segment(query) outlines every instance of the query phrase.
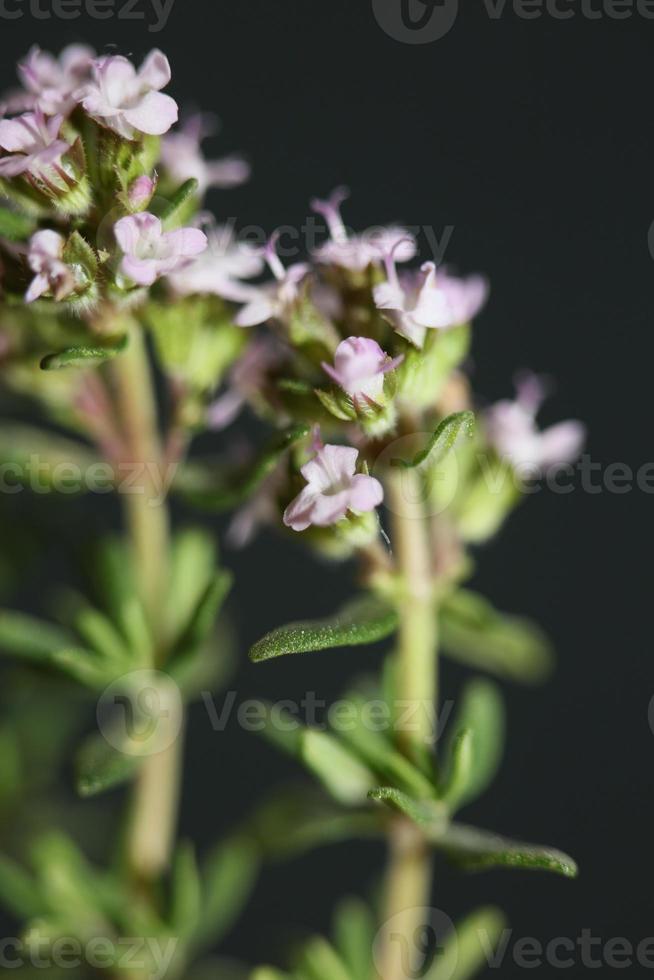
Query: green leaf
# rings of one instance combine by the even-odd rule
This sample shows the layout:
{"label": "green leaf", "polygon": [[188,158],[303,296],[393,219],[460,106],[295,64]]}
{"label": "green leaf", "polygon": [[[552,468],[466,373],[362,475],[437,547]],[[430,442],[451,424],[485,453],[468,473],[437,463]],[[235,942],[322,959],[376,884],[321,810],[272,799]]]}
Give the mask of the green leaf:
{"label": "green leaf", "polygon": [[103,735],[95,734],[88,737],[82,744],[75,758],[76,789],[80,796],[89,797],[98,795],[132,779],[138,770],[143,760],[135,755],[124,752],[114,747],[115,743],[113,739],[111,744]]}
{"label": "green leaf", "polygon": [[18,864],[4,855],[0,854],[0,903],[21,920],[29,919],[41,914],[43,910],[43,903],[37,885],[30,874]]}
{"label": "green leaf", "polygon": [[474,414],[469,411],[462,411],[449,416],[440,423],[424,448],[420,451],[409,461],[398,458],[391,459],[391,466],[406,468],[416,468],[428,459],[432,466],[438,465],[454,446],[461,432],[471,436],[475,422]]}
{"label": "green leaf", "polygon": [[375,643],[391,635],[397,628],[398,617],[393,607],[374,596],[364,595],[349,603],[333,616],[325,619],[292,623],[273,630],[256,643],[250,650],[250,659],[254,662],[260,662],[284,655]]}
{"label": "green leaf", "polygon": [[197,196],[199,187],[197,178],[191,178],[181,185],[172,197],[160,211],[158,216],[168,231],[175,226],[175,219],[177,214],[190,199]]}
{"label": "green leaf", "polygon": [[232,509],[251,496],[265,479],[277,466],[283,454],[307,437],[311,428],[306,425],[298,425],[276,436],[257,460],[245,467],[234,468],[216,467],[206,463],[192,461],[184,467],[180,467],[173,487],[192,504],[201,508],[218,512]]}
{"label": "green leaf", "polygon": [[33,217],[18,212],[5,207],[0,207],[0,237],[7,239],[13,242],[25,241],[31,236],[36,227],[36,223]]}
{"label": "green leaf", "polygon": [[258,850],[250,838],[237,836],[222,842],[211,851],[202,865],[201,873],[202,883],[202,905],[198,922],[192,942],[194,948],[209,948],[222,939],[230,930],[246,904],[253,889],[259,869],[260,859]]}
{"label": "green leaf", "polygon": [[345,805],[354,805],[367,799],[368,792],[375,779],[374,774],[356,758],[334,737],[327,733],[307,728],[300,734],[300,759],[318,778],[336,800]]}
{"label": "green leaf", "polygon": [[142,603],[139,599],[130,550],[121,539],[107,538],[102,542],[94,562],[98,591],[112,622],[116,624],[125,638],[136,662],[146,664],[150,662],[153,649],[153,640]]}
{"label": "green leaf", "polygon": [[20,613],[0,609],[0,648],[10,655],[24,659],[46,662],[57,652],[71,643],[70,635],[49,623]]}
{"label": "green leaf", "polygon": [[390,787],[378,787],[367,793],[370,799],[383,804],[389,808],[404,815],[418,825],[431,828],[433,834],[440,834],[445,826],[445,813],[441,805],[435,801],[422,801],[416,800],[400,790]]}
{"label": "green leaf", "polygon": [[370,958],[376,931],[374,917],[366,904],[355,896],[341,901],[336,909],[333,932],[336,949],[346,966],[352,980],[370,980]]}
{"label": "green leaf", "polygon": [[[108,466],[99,462],[97,455],[81,442],[63,437],[56,433],[23,424],[4,423],[0,435],[0,462],[8,465],[5,480],[16,480],[16,485],[33,486],[38,493],[45,488],[71,494],[84,491],[87,485],[84,478],[86,471],[98,465],[104,467],[107,487],[112,485],[113,479]],[[10,473],[9,466],[15,471]]]}
{"label": "green leaf", "polygon": [[75,680],[94,691],[101,690],[114,680],[122,672],[121,668],[117,670],[115,665],[109,664],[92,651],[87,649],[75,647],[66,647],[55,652],[50,658],[52,663]]}
{"label": "green leaf", "polygon": [[500,613],[483,597],[469,590],[460,589],[445,600],[441,608],[440,623],[444,652],[454,659],[476,668],[481,669],[518,681],[532,683],[540,681],[550,673],[553,658],[550,644],[540,629],[526,619]]}
{"label": "green leaf", "polygon": [[217,573],[206,587],[197,604],[186,628],[175,644],[168,669],[172,677],[178,681],[192,669],[198,658],[202,656],[207,642],[214,630],[217,618],[223,603],[232,586],[233,578],[231,573],[223,570]]}
{"label": "green leaf", "polygon": [[46,355],[40,362],[41,370],[55,370],[72,367],[91,367],[113,358],[124,351],[128,344],[128,335],[126,334],[113,342],[102,345],[91,346],[79,345],[67,348],[57,352]]}
{"label": "green leaf", "polygon": [[483,907],[473,912],[456,925],[455,932],[445,939],[433,965],[425,976],[425,980],[469,980],[487,965],[489,956],[496,947],[506,924],[505,915],[496,907]]}
{"label": "green leaf", "polygon": [[172,548],[170,585],[168,591],[167,615],[170,635],[177,638],[187,626],[201,597],[214,574],[217,560],[216,549],[212,535],[204,528],[186,528],[175,535]]}
{"label": "green leaf", "polygon": [[190,842],[183,842],[178,848],[176,853],[172,877],[172,898],[170,916],[170,923],[174,934],[185,940],[190,939],[199,925],[203,904],[202,885],[193,847]]}
{"label": "green leaf", "polygon": [[472,680],[465,688],[460,700],[460,707],[452,726],[454,737],[449,744],[449,764],[447,768],[444,786],[446,798],[451,807],[459,807],[480,796],[492,781],[499,767],[503,752],[505,736],[505,725],[503,701],[500,690],[493,682],[480,678]]}
{"label": "green leaf", "polygon": [[334,417],[342,421],[349,422],[355,420],[357,415],[351,400],[344,395],[317,388],[315,394],[325,409]]}
{"label": "green leaf", "polygon": [[574,860],[566,854],[553,848],[521,842],[461,824],[452,823],[441,838],[433,841],[437,847],[444,849],[452,859],[469,870],[484,870],[496,867],[509,867],[528,870],[546,870],[571,878],[577,877],[578,869]]}
{"label": "green leaf", "polygon": [[287,859],[317,848],[352,840],[380,839],[385,837],[386,823],[377,812],[368,807],[344,809],[315,788],[304,786],[297,790],[287,790],[268,801],[257,811],[253,820],[253,831],[263,853],[268,857]]}
{"label": "green leaf", "polygon": [[329,943],[323,937],[317,936],[308,941],[302,951],[299,965],[300,973],[307,976],[308,980],[351,980],[346,967],[339,955]]}

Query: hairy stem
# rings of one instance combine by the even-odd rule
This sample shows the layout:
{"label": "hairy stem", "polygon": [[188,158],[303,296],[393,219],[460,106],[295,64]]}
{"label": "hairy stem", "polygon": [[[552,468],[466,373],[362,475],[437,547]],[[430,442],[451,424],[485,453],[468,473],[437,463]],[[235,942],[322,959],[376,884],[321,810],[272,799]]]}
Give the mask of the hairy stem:
{"label": "hairy stem", "polygon": [[[169,515],[165,499],[166,483],[157,421],[158,416],[152,376],[142,333],[137,324],[131,327],[129,348],[112,365],[117,401],[129,457],[125,462],[132,472],[122,495],[128,530],[134,557],[138,586],[150,623],[155,643],[152,667],[160,663],[166,647],[165,622],[166,597],[170,571]],[[135,880],[145,884],[155,881],[168,866],[174,840],[178,806],[183,725],[179,706],[166,704],[158,723],[168,727],[162,742],[167,747],[145,758],[139,770],[133,794],[127,841],[127,858]]]}
{"label": "hairy stem", "polygon": [[[429,527],[424,505],[422,478],[413,470],[395,472],[389,479],[389,505],[393,520],[393,540],[397,569],[401,582],[401,597],[396,672],[396,718],[403,717],[406,721],[397,732],[398,745],[405,755],[415,760],[423,756],[435,739],[437,683],[437,617]],[[392,826],[389,842],[389,859],[386,875],[381,980],[404,980],[408,976],[420,976],[421,945],[418,941],[420,927],[428,922],[431,885],[430,849],[420,828],[405,819],[398,819]]]}

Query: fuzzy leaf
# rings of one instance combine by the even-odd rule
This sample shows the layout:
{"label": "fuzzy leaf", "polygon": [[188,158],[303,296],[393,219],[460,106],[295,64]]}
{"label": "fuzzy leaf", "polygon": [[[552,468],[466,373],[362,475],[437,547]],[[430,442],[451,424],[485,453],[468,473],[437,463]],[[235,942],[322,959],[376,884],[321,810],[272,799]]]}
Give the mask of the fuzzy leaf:
{"label": "fuzzy leaf", "polygon": [[143,760],[135,755],[120,751],[102,735],[95,734],[88,737],[83,743],[77,753],[75,761],[76,789],[80,796],[89,797],[98,795],[132,779]]}
{"label": "fuzzy leaf", "polygon": [[354,805],[365,800],[369,790],[375,779],[374,774],[348,751],[336,738],[324,732],[308,729],[301,733],[300,746],[301,761],[318,777],[334,798],[344,805]]}
{"label": "fuzzy leaf", "polygon": [[566,854],[553,848],[525,843],[500,836],[493,833],[453,822],[439,840],[434,841],[436,846],[445,850],[451,858],[469,870],[484,870],[500,866],[531,870],[546,870],[572,878],[577,877],[578,869],[574,860]]}
{"label": "fuzzy leaf", "polygon": [[385,834],[385,821],[369,807],[345,809],[322,793],[303,785],[298,791],[291,790],[268,801],[257,812],[253,821],[253,831],[264,855],[278,859],[293,857],[316,848],[355,839],[360,840],[384,838]]}
{"label": "fuzzy leaf", "polygon": [[550,644],[540,629],[527,619],[503,614],[497,611],[488,600],[469,590],[460,589],[444,601],[441,611],[440,622],[444,652],[454,659],[473,667],[526,683],[538,682],[549,674],[552,664],[552,653]]}
{"label": "fuzzy leaf", "polygon": [[73,231],[66,243],[63,254],[63,258],[67,265],[74,267],[79,265],[89,280],[95,280],[98,273],[98,262],[97,257],[93,249],[89,244],[77,231]]}
{"label": "fuzzy leaf", "polygon": [[416,468],[429,459],[430,465],[435,466],[447,455],[454,446],[461,432],[471,435],[475,423],[474,414],[469,411],[462,411],[449,416],[439,424],[423,450],[419,451],[409,462],[399,458],[394,458],[391,462],[391,466],[406,468]]}
{"label": "fuzzy leaf", "polygon": [[452,726],[453,737],[449,744],[449,759],[444,786],[444,795],[451,807],[459,807],[478,797],[491,783],[499,767],[503,753],[505,729],[504,709],[501,692],[493,682],[480,678],[472,680],[465,688],[460,701],[460,707]]}
{"label": "fuzzy leaf", "polygon": [[128,335],[126,334],[110,344],[93,346],[79,345],[64,349],[58,352],[46,355],[40,362],[41,370],[55,370],[72,367],[85,367],[94,366],[112,358],[123,352],[128,344]]}
{"label": "fuzzy leaf", "polygon": [[234,469],[218,468],[204,462],[191,462],[185,467],[181,467],[173,487],[192,504],[201,508],[219,512],[232,509],[251,496],[266,477],[274,470],[283,454],[306,437],[310,431],[310,426],[298,425],[276,436],[257,460],[247,466]]}
{"label": "fuzzy leaf", "polygon": [[488,957],[498,944],[502,931],[506,926],[506,921],[502,912],[494,907],[484,907],[474,911],[463,920],[457,923],[455,932],[445,938],[433,965],[426,974],[424,980],[472,980],[487,963]]}
{"label": "fuzzy leaf", "polygon": [[439,834],[444,826],[445,815],[441,806],[435,801],[418,801],[399,790],[391,787],[378,787],[369,792],[368,797],[376,802],[381,803],[407,817],[418,825],[432,828],[433,833]]}
{"label": "fuzzy leaf", "polygon": [[[341,739],[354,749],[364,762],[384,779],[419,798],[428,798],[435,795],[435,789],[431,780],[410,761],[396,750],[392,742],[388,740],[379,732],[370,731],[364,724],[360,724],[350,730],[345,730],[340,733]],[[346,699],[357,711],[357,717],[363,719],[365,715],[366,700],[352,693]]]}
{"label": "fuzzy leaf", "polygon": [[159,215],[160,219],[167,229],[174,227],[177,214],[189,200],[196,196],[198,192],[199,184],[197,178],[190,178],[178,188],[172,197],[160,211]]}
{"label": "fuzzy leaf", "polygon": [[343,394],[316,388],[315,393],[322,405],[333,416],[342,421],[348,422],[356,419],[357,415],[350,399]]}
{"label": "fuzzy leaf", "polygon": [[333,616],[325,619],[292,623],[275,629],[258,641],[250,650],[250,659],[254,662],[261,662],[284,655],[374,643],[389,636],[396,630],[398,619],[396,611],[389,605],[374,596],[365,595],[349,603]]}

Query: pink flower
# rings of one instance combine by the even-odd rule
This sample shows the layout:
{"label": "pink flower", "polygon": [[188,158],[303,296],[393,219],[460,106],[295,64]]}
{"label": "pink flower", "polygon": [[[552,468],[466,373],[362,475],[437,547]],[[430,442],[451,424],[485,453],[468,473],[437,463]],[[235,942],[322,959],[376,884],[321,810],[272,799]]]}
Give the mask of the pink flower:
{"label": "pink flower", "polygon": [[338,345],[334,357],[334,367],[323,362],[322,366],[325,371],[355,402],[360,398],[367,402],[375,402],[383,396],[384,375],[397,367],[403,360],[402,356],[392,359],[382,349],[376,341],[363,337],[349,337]]}
{"label": "pink flower", "polygon": [[274,233],[263,251],[263,255],[275,277],[274,281],[258,287],[250,287],[248,301],[238,314],[235,321],[239,326],[248,327],[264,323],[271,319],[282,318],[299,296],[299,285],[309,271],[309,266],[304,263],[293,264],[286,270],[276,252],[276,245],[279,235]]}
{"label": "pink flower", "polygon": [[332,526],[347,516],[348,510],[358,514],[372,511],[383,501],[383,488],[379,481],[367,475],[355,473],[358,449],[334,445],[325,445],[317,451],[316,456],[301,468],[301,472],[308,484],[286,509],[283,518],[284,524],[296,531],[302,531],[312,525],[320,527]]}
{"label": "pink flower", "polygon": [[55,231],[44,230],[34,234],[30,240],[27,258],[31,270],[36,274],[25,296],[25,301],[30,304],[46,293],[51,293],[55,300],[60,301],[74,291],[76,283],[72,269],[63,262],[65,239]]}
{"label": "pink flower", "polygon": [[46,178],[50,169],[56,167],[64,153],[70,149],[70,144],[58,138],[63,118],[60,114],[47,120],[41,111],[26,113],[14,119],[5,119],[0,121],[0,147],[10,155],[0,157],[0,177],[12,178],[26,172],[36,178]]}
{"label": "pink flower", "polygon": [[397,227],[371,229],[363,234],[350,236],[343,222],[340,211],[340,206],[349,195],[346,188],[337,188],[327,200],[314,199],[311,203],[312,209],[324,217],[330,233],[330,240],[314,251],[314,257],[318,262],[335,265],[353,271],[362,271],[372,263],[379,262],[391,249],[395,248],[396,261],[409,261],[416,253],[415,239],[404,229]]}
{"label": "pink flower", "polygon": [[406,273],[400,281],[395,266],[396,257],[391,250],[386,257],[387,282],[374,287],[374,297],[377,308],[384,312],[385,317],[398,333],[419,348],[423,347],[427,329],[445,329],[470,322],[483,306],[487,298],[488,288],[486,281],[478,275],[464,279],[454,277],[442,270],[438,271],[433,261],[423,264],[419,273]]}
{"label": "pink flower", "polygon": [[87,113],[99,123],[129,140],[137,139],[140,134],[161,135],[167,132],[178,119],[178,108],[174,100],[160,91],[170,82],[171,74],[168,60],[160,50],[152,50],[138,71],[127,58],[120,56],[101,57],[92,62],[92,80],[78,89],[74,94],[76,101],[80,102]]}
{"label": "pink flower", "polygon": [[213,294],[235,302],[246,302],[250,299],[252,287],[246,286],[241,280],[256,276],[263,270],[264,262],[259,250],[247,243],[238,241],[232,227],[226,225],[213,227],[208,234],[208,247],[202,256],[191,265],[173,274],[169,280],[173,290],[178,295],[183,296],[193,294]]}
{"label": "pink flower", "polygon": [[19,74],[25,88],[31,97],[32,104],[40,109],[47,115],[68,115],[77,103],[74,94],[82,82],[88,77],[95,54],[94,50],[84,45],[70,45],[63,50],[58,59],[49,53],[41,51],[37,46],[32,47],[25,59],[18,66]]}
{"label": "pink flower", "polygon": [[194,228],[184,228],[164,233],[160,219],[146,211],[119,219],[114,228],[115,237],[124,254],[120,269],[123,274],[141,286],[149,286],[162,276],[167,275],[184,265],[203,252],[207,246],[207,238],[203,232]]}
{"label": "pink flower", "polygon": [[515,401],[503,400],[488,409],[485,414],[486,433],[491,444],[501,456],[507,459],[514,466],[522,466],[542,470],[572,461],[579,455],[585,439],[586,431],[582,423],[572,420],[560,423],[539,432],[535,418],[545,398],[545,388],[541,380],[532,373],[522,377],[516,385],[517,397]]}
{"label": "pink flower", "polygon": [[190,118],[180,130],[168,134],[162,143],[161,152],[162,163],[170,176],[180,184],[194,177],[198,182],[200,194],[204,194],[211,186],[225,189],[237,186],[247,181],[250,175],[250,165],[242,158],[235,155],[212,161],[206,160],[201,151],[201,141],[213,131],[207,124],[203,116],[197,115]]}
{"label": "pink flower", "polygon": [[142,175],[134,180],[131,184],[128,190],[128,199],[130,207],[135,211],[142,210],[149,204],[154,194],[156,187],[156,180],[146,175]]}

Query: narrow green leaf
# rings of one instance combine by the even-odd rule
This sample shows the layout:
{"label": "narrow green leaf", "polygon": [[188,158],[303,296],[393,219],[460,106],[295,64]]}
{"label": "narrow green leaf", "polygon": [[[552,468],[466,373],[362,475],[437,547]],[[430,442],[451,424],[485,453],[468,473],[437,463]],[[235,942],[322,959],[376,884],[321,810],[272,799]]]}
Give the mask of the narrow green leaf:
{"label": "narrow green leaf", "polygon": [[230,930],[246,904],[253,889],[259,869],[260,859],[258,850],[253,842],[245,836],[237,836],[222,842],[209,853],[201,868],[202,890],[202,905],[199,918],[192,941],[193,948],[209,948],[222,939]]}
{"label": "narrow green leaf", "polygon": [[90,736],[83,742],[76,755],[75,762],[76,789],[80,796],[85,797],[95,796],[131,780],[138,770],[143,760],[135,755],[121,751],[114,747],[115,743],[113,739],[111,744],[103,735],[95,734]]}
{"label": "narrow green leaf", "polygon": [[426,975],[424,980],[470,980],[487,964],[488,960],[498,943],[506,923],[505,915],[498,909],[492,906],[477,909],[456,925],[455,932],[445,939],[433,965]]}
{"label": "narrow green leaf", "polygon": [[312,787],[303,786],[299,791],[287,790],[265,803],[256,813],[253,822],[253,831],[264,855],[277,859],[294,857],[317,848],[352,840],[364,840],[385,838],[387,822],[380,813],[368,807],[346,809]]}
{"label": "narrow green leaf", "polygon": [[214,574],[217,561],[216,549],[213,537],[205,528],[186,528],[176,534],[173,543],[171,561],[171,573],[168,594],[168,611],[169,635],[177,638],[188,624],[199,601]]}
{"label": "narrow green leaf", "polygon": [[198,927],[201,918],[203,901],[201,881],[193,847],[190,842],[184,842],[177,848],[172,876],[172,884],[171,907],[169,920],[174,934],[187,941]]}
{"label": "narrow green leaf", "polygon": [[349,897],[340,902],[335,912],[333,933],[337,951],[345,964],[352,980],[370,980],[370,959],[376,931],[375,921],[371,911],[363,901],[355,897]]}
{"label": "narrow green leaf", "polygon": [[97,365],[122,353],[128,345],[128,335],[126,334],[111,344],[91,346],[77,345],[45,356],[41,361],[40,366],[42,370],[55,370],[72,367],[87,367]]}
{"label": "narrow green leaf", "polygon": [[424,449],[417,453],[410,462],[397,458],[392,459],[391,465],[396,467],[409,468],[417,468],[429,458],[430,465],[436,466],[450,451],[454,446],[461,432],[471,436],[475,422],[474,414],[469,411],[462,411],[449,416],[439,424]]}
{"label": "narrow green leaf", "polygon": [[198,602],[189,622],[183,633],[176,642],[168,667],[169,673],[180,684],[183,676],[187,676],[197,665],[198,658],[202,658],[208,641],[216,626],[216,621],[223,603],[232,586],[233,577],[230,572],[224,570],[217,573],[211,582],[206,587]]}
{"label": "narrow green leaf", "polygon": [[[446,770],[445,791],[450,793],[449,802],[452,807],[464,805],[482,794],[492,781],[499,767],[504,749],[505,733],[504,707],[501,692],[497,685],[485,679],[477,678],[467,684],[460,699],[460,706],[452,726],[453,736],[448,747],[449,762]],[[463,743],[457,742],[462,732],[469,732]]]}
{"label": "narrow green leaf", "polygon": [[460,589],[445,600],[441,608],[440,623],[444,652],[451,657],[470,666],[488,671],[520,682],[533,683],[541,681],[551,670],[553,657],[550,643],[539,628],[527,619],[503,614],[499,612],[483,597],[469,590]]}
{"label": "narrow green leaf", "polygon": [[325,409],[333,416],[342,421],[349,422],[355,420],[357,416],[356,411],[353,406],[351,400],[342,395],[329,391],[316,388],[315,394]]}
{"label": "narrow green leaf", "polygon": [[435,801],[422,801],[414,799],[405,793],[393,787],[378,787],[368,792],[368,797],[375,802],[381,803],[411,819],[416,824],[430,827],[435,834],[440,833],[445,825],[446,816],[442,807]]}
{"label": "narrow green leaf", "polygon": [[167,203],[163,206],[158,215],[163,224],[169,229],[173,226],[176,215],[189,200],[198,195],[199,184],[197,178],[191,178],[182,184]]}
{"label": "narrow green leaf", "polygon": [[274,630],[257,642],[250,650],[250,659],[254,662],[261,662],[283,655],[374,643],[392,634],[397,628],[397,614],[393,607],[374,596],[365,595],[349,603],[333,616],[325,619],[292,623]]}
{"label": "narrow green leaf", "polygon": [[200,461],[192,461],[185,466],[179,468],[173,488],[192,504],[203,509],[219,512],[232,509],[251,496],[269,474],[275,469],[284,453],[307,437],[311,428],[306,425],[298,425],[276,436],[257,459],[245,467],[231,468]]}
{"label": "narrow green leaf", "polygon": [[31,919],[41,914],[43,910],[43,903],[36,883],[28,872],[18,864],[4,855],[0,854],[0,903],[21,920]]}
{"label": "narrow green leaf", "polygon": [[469,870],[483,870],[502,866],[530,870],[546,870],[572,878],[577,877],[578,869],[574,860],[566,854],[553,848],[516,841],[482,830],[453,822],[448,828],[441,838],[433,841],[436,846],[445,850],[451,858]]}
{"label": "narrow green leaf", "polygon": [[55,652],[50,659],[53,664],[77,681],[95,691],[101,690],[114,680],[122,671],[114,666],[108,665],[91,650],[73,647],[66,647]]}
{"label": "narrow green leaf", "polygon": [[20,613],[0,609],[0,648],[9,655],[30,660],[46,662],[57,652],[71,643],[72,639],[69,634],[49,623]]}
{"label": "narrow green leaf", "polygon": [[301,760],[320,780],[335,799],[346,805],[354,805],[365,800],[369,790],[375,779],[374,774],[355,757],[334,737],[326,733],[311,729],[307,729],[301,733],[300,748]]}
{"label": "narrow green leaf", "polygon": [[25,241],[30,237],[36,227],[36,223],[33,217],[18,212],[5,207],[0,207],[0,237],[7,239],[14,242]]}
{"label": "narrow green leaf", "polygon": [[345,965],[336,951],[323,937],[317,936],[310,940],[303,949],[300,959],[299,968],[301,973],[311,980],[352,980]]}

